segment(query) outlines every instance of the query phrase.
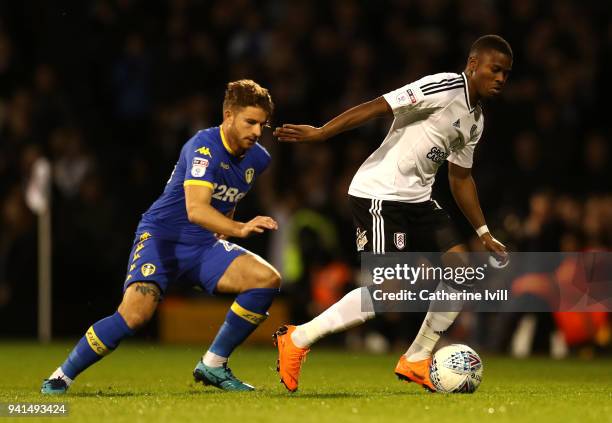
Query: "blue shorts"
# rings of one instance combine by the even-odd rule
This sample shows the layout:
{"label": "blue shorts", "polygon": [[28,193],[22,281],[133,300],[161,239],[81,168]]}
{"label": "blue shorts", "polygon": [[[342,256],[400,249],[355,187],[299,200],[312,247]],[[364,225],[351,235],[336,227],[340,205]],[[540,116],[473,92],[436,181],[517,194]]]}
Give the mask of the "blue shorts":
{"label": "blue shorts", "polygon": [[230,242],[221,240],[209,245],[186,244],[157,238],[149,232],[143,232],[136,235],[129,259],[124,287],[124,292],[131,283],[138,282],[151,282],[156,284],[164,294],[170,283],[183,284],[189,286],[199,286],[209,293],[213,294],[219,280],[231,263],[235,258],[248,252],[243,248]]}

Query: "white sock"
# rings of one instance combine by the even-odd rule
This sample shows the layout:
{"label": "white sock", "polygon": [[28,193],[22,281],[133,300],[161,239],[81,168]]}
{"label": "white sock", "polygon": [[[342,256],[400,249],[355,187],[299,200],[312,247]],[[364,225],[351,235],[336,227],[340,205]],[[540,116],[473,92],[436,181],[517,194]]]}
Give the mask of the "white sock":
{"label": "white sock", "polygon": [[432,354],[434,348],[440,338],[441,333],[445,332],[455,319],[459,312],[428,312],[422,325],[416,337],[411,345],[404,355],[407,357],[408,361],[418,361],[429,358]]}
{"label": "white sock", "polygon": [[[416,337],[404,355],[407,357],[408,361],[419,361],[431,357],[434,348],[440,338],[441,334],[447,330],[454,321],[458,315],[460,311],[436,311],[440,308],[454,308],[461,304],[454,302],[452,307],[448,302],[439,302],[431,301],[428,312]],[[443,290],[446,292],[459,292],[458,290],[440,283],[436,290]]]}
{"label": "white sock", "polygon": [[208,350],[202,358],[202,362],[207,366],[212,367],[221,367],[224,365],[223,364],[227,363],[228,359],[227,357],[223,357],[209,351]]}
{"label": "white sock", "polygon": [[67,376],[66,376],[60,366],[49,376],[49,379],[53,379],[60,378],[64,380],[69,387],[73,382],[74,381]]}
{"label": "white sock", "polygon": [[[297,326],[296,330],[292,333],[291,338],[295,345],[301,348],[307,348],[315,342],[328,334],[339,332],[361,324],[374,317],[375,314],[370,293],[365,286],[353,290],[318,316],[304,324]],[[362,295],[364,302],[362,308]]]}

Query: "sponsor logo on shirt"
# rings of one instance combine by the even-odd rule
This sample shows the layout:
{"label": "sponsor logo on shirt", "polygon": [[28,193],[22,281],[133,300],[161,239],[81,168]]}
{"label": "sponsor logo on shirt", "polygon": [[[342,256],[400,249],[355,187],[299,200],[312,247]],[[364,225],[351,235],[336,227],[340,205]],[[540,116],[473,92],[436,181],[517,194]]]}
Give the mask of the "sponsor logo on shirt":
{"label": "sponsor logo on shirt", "polygon": [[447,157],[448,157],[448,153],[445,152],[441,150],[437,147],[432,147],[430,151],[427,153],[426,157],[431,160],[438,164],[442,164]]}
{"label": "sponsor logo on shirt", "polygon": [[229,187],[224,184],[219,185],[215,183],[214,186],[214,192],[212,196],[214,199],[227,202],[236,203],[242,199],[246,194],[245,192],[241,192],[238,188],[233,187]]}

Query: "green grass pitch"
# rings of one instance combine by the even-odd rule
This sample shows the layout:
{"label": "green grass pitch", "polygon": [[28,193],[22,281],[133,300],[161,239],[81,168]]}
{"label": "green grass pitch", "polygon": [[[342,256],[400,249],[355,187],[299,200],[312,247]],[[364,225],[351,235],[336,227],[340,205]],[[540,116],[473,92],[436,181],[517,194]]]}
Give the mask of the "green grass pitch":
{"label": "green grass pitch", "polygon": [[[80,376],[67,395],[60,397],[44,397],[38,393],[40,383],[65,357],[73,345],[66,343],[43,346],[32,343],[1,342],[0,347],[0,402],[67,402],[70,408],[69,416],[59,421],[91,422],[96,421],[121,422],[239,422],[244,423],[299,422],[454,422],[612,422],[612,359],[558,361],[542,358],[519,360],[483,355],[484,377],[480,389],[473,395],[428,394],[415,385],[398,381],[392,372],[398,355],[371,355],[340,350],[314,348],[305,364],[299,392],[290,395],[279,382],[275,369],[275,351],[271,348],[241,348],[232,357],[231,366],[235,374],[259,388],[255,393],[226,393],[193,383],[191,371],[202,352],[201,348],[128,343]],[[49,421],[49,417],[27,418],[28,422]]]}

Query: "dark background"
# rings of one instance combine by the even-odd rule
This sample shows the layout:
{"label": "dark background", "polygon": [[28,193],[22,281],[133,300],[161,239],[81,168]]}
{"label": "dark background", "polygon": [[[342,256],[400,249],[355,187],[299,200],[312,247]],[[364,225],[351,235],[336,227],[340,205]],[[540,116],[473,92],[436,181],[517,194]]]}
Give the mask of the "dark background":
{"label": "dark background", "polygon": [[[228,81],[249,77],[269,89],[277,108],[272,124],[293,123],[323,124],[341,111],[431,73],[463,70],[470,44],[481,35],[495,32],[510,41],[515,57],[512,75],[501,100],[485,104],[485,132],[476,152],[474,175],[487,221],[495,236],[518,251],[574,251],[610,248],[612,239],[609,100],[611,94],[612,26],[610,3],[601,1],[473,0],[366,1],[126,0],[70,1],[0,1],[0,336],[33,336],[36,332],[36,218],[24,203],[24,191],[33,161],[45,155],[53,166],[53,225],[54,335],[79,336],[88,323],[111,313],[120,300],[127,259],[138,218],[163,190],[183,144],[199,129],[220,124],[224,88]],[[277,217],[282,227],[276,234],[252,238],[241,243],[274,263],[283,272],[286,294],[294,303],[295,318],[307,318],[350,287],[353,277],[341,276],[335,292],[325,292],[315,281],[321,269],[353,269],[357,264],[346,192],[354,171],[382,140],[391,121],[382,120],[315,146],[277,145],[268,132],[261,140],[273,156],[272,166],[238,208],[237,219],[246,220],[259,213]],[[439,172],[434,197],[453,215],[460,230],[477,250],[473,232],[450,198],[445,167]],[[299,261],[287,261],[286,250],[297,246]]]}

